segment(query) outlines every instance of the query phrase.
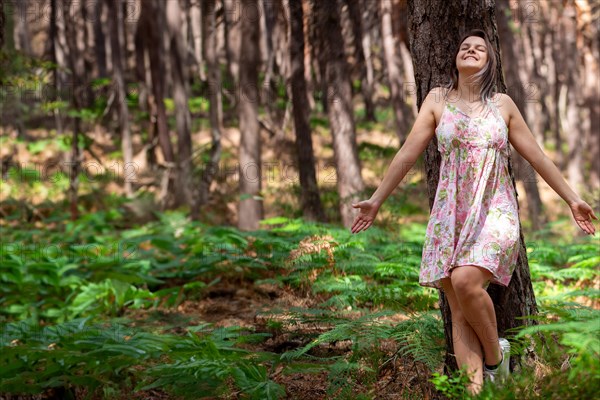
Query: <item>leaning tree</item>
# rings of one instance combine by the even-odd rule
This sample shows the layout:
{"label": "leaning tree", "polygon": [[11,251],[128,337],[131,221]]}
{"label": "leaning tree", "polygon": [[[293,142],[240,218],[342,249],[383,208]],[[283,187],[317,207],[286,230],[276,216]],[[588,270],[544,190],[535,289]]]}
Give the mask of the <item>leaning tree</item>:
{"label": "leaning tree", "polygon": [[[503,77],[500,57],[498,31],[495,16],[495,0],[473,0],[448,2],[444,0],[408,0],[408,12],[410,36],[410,45],[415,73],[417,96],[417,104],[419,108],[432,87],[445,85],[455,47],[462,34],[471,29],[480,28],[487,32],[498,58],[497,91],[506,93],[506,87]],[[519,318],[538,314],[536,302],[530,276],[525,243],[520,228],[520,248],[517,264],[508,287],[490,284],[487,290],[493,301],[497,317],[498,330],[500,337],[510,337],[509,329],[524,325],[536,324],[535,320]],[[437,149],[437,139],[435,135],[425,151],[424,156],[430,210],[433,205],[439,177],[441,157]],[[451,312],[443,291],[440,289],[440,307],[444,323],[447,347],[445,373],[458,370],[453,350]],[[517,357],[511,357],[511,370],[518,369],[522,360]],[[515,183],[512,165],[509,158],[508,168],[514,187]],[[536,357],[530,346],[525,349],[528,357]]]}

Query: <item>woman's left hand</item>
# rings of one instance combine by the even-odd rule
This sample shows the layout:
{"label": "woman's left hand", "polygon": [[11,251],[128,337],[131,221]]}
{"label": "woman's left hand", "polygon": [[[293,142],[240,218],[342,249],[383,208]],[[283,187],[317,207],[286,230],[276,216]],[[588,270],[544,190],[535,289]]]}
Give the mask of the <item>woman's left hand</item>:
{"label": "woman's left hand", "polygon": [[569,204],[571,211],[576,222],[582,230],[588,234],[595,235],[595,230],[594,226],[592,223],[592,218],[598,220],[598,219],[594,213],[592,207],[582,200],[579,200]]}

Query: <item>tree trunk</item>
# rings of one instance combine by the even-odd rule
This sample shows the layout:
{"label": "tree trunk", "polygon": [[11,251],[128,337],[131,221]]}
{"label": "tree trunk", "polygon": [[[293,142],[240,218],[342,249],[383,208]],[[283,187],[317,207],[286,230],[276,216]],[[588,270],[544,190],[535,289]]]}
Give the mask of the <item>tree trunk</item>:
{"label": "tree trunk", "polygon": [[[517,39],[510,29],[507,15],[502,11],[509,8],[508,0],[497,0],[497,14],[500,42],[503,55],[512,61],[505,64],[507,87],[512,89],[508,93],[517,105],[526,121],[531,122],[528,116],[525,90],[519,75],[519,70],[526,69],[515,50],[514,46],[517,41]],[[523,183],[525,189],[527,201],[528,213],[532,225],[532,229],[536,231],[540,229],[545,220],[542,213],[542,203],[537,184],[537,176],[535,170],[518,152],[514,153],[515,167],[515,177]]]}
{"label": "tree trunk", "polygon": [[[138,105],[141,111],[146,112],[152,117],[140,124],[147,130],[147,142],[144,146],[145,158],[143,162],[144,166],[149,166],[152,171],[156,171],[157,162],[154,150],[158,140],[157,136],[156,121],[156,108],[154,104],[154,100],[151,94],[152,88],[149,57],[145,34],[148,28],[143,24],[147,24],[148,20],[140,17],[136,30],[134,38],[135,48],[135,75],[139,86],[138,97]],[[145,169],[140,165],[139,170]]]}
{"label": "tree trunk", "polygon": [[86,84],[82,91],[82,106],[89,109],[93,104],[94,94],[93,95],[92,85],[88,84],[93,78],[93,57],[92,53],[93,45],[92,37],[93,33],[93,26],[90,20],[92,16],[89,11],[85,3],[81,1],[80,5],[82,24],[81,33],[78,37],[78,48],[80,48],[82,63],[83,61],[83,79]]}
{"label": "tree trunk", "polygon": [[596,189],[600,184],[600,141],[597,136],[600,131],[600,92],[598,89],[600,85],[600,26],[596,23],[592,23],[598,21],[598,9],[596,6],[596,17],[589,16],[592,12],[591,5],[588,1],[584,3],[577,3],[588,18],[582,18],[585,22],[581,30],[583,38],[583,53],[585,77],[584,91],[585,103],[584,107],[587,111],[589,125],[586,130],[588,147],[588,158],[590,167],[589,186]]}
{"label": "tree trunk", "polygon": [[122,28],[123,26],[122,22],[123,16],[121,4],[121,0],[107,0],[107,6],[110,24],[110,36],[114,86],[117,105],[118,123],[121,139],[121,144],[124,162],[123,170],[124,190],[127,197],[132,197],[133,193],[132,186],[132,182],[135,177],[136,169],[133,163],[133,153],[131,133],[129,126],[129,116],[127,103],[125,83],[123,75],[123,62],[122,55],[123,43],[120,41],[123,36]]}
{"label": "tree trunk", "polygon": [[393,12],[392,1],[381,1],[381,31],[388,82],[390,88],[391,100],[396,123],[397,135],[400,141],[400,146],[403,145],[409,132],[410,123],[408,117],[412,112],[405,103],[404,98],[404,82],[401,59],[396,51],[399,43],[398,39],[394,32],[392,21]]}
{"label": "tree trunk", "polygon": [[192,219],[198,220],[198,205],[195,187],[192,176],[193,172],[191,130],[191,117],[188,105],[188,85],[185,66],[186,62],[186,47],[181,31],[181,27],[183,20],[178,0],[167,2],[166,10],[167,22],[170,38],[170,50],[171,68],[173,80],[173,95],[176,121],[178,152],[177,156],[178,172],[178,181],[177,185],[178,203],[189,204]]}
{"label": "tree trunk", "polygon": [[[315,85],[320,92],[320,96],[319,100],[324,113],[328,113],[329,106],[328,95],[328,85],[326,77],[326,63],[328,55],[326,53],[324,39],[324,35],[320,32],[321,26],[318,21],[318,0],[307,0],[307,8],[311,10],[308,23],[308,35],[309,39],[306,43],[312,43],[312,57],[316,62],[315,69]],[[344,42],[338,42],[338,46]],[[336,0],[329,0],[335,2]]]}
{"label": "tree trunk", "polygon": [[[406,124],[411,128],[418,113],[417,106],[416,88],[414,81],[414,73],[412,59],[409,48],[408,18],[407,13],[407,0],[398,0],[398,5],[393,9],[392,16],[392,26],[393,34],[397,39],[397,45],[400,56],[403,73],[404,82],[403,89],[403,98],[406,115],[405,113]],[[408,105],[410,99],[410,108]]]}
{"label": "tree trunk", "polygon": [[361,81],[361,91],[365,107],[365,118],[370,121],[375,121],[375,108],[373,100],[373,80],[371,71],[371,79],[369,79],[368,68],[370,63],[372,70],[372,64],[371,60],[366,58],[365,49],[370,53],[370,49],[365,44],[365,37],[362,18],[363,10],[362,11],[363,2],[354,0],[343,0],[348,8],[348,12],[352,23],[354,43],[355,43],[355,52],[356,64],[359,69],[359,73]]}
{"label": "tree trunk", "polygon": [[309,220],[325,221],[325,214],[321,203],[316,176],[312,139],[309,121],[310,108],[306,94],[306,82],[304,76],[304,51],[303,14],[302,3],[293,0],[290,4],[290,13],[291,35],[290,39],[291,77],[291,85],[295,131],[297,157],[300,179],[302,208],[304,217]]}
{"label": "tree trunk", "polygon": [[[67,85],[66,66],[66,45],[63,7],[63,0],[50,0],[50,9],[51,7],[49,33],[51,45],[51,59],[54,65],[54,86],[58,98],[62,98],[62,92]],[[63,123],[60,110],[56,107],[53,112],[55,118],[56,130],[58,134],[63,134]]]}
{"label": "tree trunk", "polygon": [[[83,102],[82,99],[82,92],[87,86],[87,82],[85,82],[85,71],[83,59],[83,52],[81,36],[85,27],[85,22],[82,17],[73,6],[73,0],[64,0],[60,4],[56,4],[58,8],[57,20],[62,20],[63,27],[62,32],[64,35],[66,60],[67,60],[71,75],[69,82],[70,106],[76,111],[81,110]],[[81,164],[83,155],[79,138],[83,133],[81,130],[81,118],[77,115],[73,115],[72,122],[71,153],[69,162],[70,170],[69,199],[70,203],[71,219],[75,220],[79,217],[78,200],[79,174],[81,170]]]}
{"label": "tree trunk", "polygon": [[261,141],[258,120],[258,96],[259,28],[258,7],[257,0],[242,0],[241,7],[246,13],[240,22],[241,30],[239,75],[240,91],[238,106],[241,141],[239,151],[239,177],[240,185],[239,189],[240,197],[238,205],[238,229],[243,230],[255,230],[259,228],[259,220],[263,218],[263,204],[261,194],[262,176],[261,153]]}
{"label": "tree trunk", "polygon": [[4,4],[4,0],[0,0],[0,50],[2,50],[4,46],[4,35],[5,23]]}
{"label": "tree trunk", "polygon": [[[202,22],[204,18],[202,10],[204,6],[204,3],[212,1],[214,4],[213,0],[208,1],[206,0],[191,0],[189,13],[188,13],[190,29],[192,33],[191,40],[192,38],[195,59],[198,70],[198,74],[201,81],[206,81],[207,78],[204,69],[204,65],[203,44],[205,40],[204,37],[203,26]],[[214,5],[212,7],[214,11]]]}
{"label": "tree trunk", "polygon": [[20,51],[29,56],[31,55],[31,50],[30,39],[28,30],[27,11],[29,0],[19,0],[14,2],[15,6],[14,13],[14,31],[13,35],[15,42],[15,48]]}
{"label": "tree trunk", "polygon": [[[495,50],[499,57],[498,37],[494,13],[494,1],[463,3],[448,3],[442,0],[409,0],[409,10],[410,46],[414,65],[420,67],[415,69],[417,88],[417,97],[419,109],[429,90],[446,82],[446,73],[450,65],[452,55],[461,33],[476,27],[483,27],[489,34]],[[538,313],[528,266],[526,249],[521,231],[520,233],[521,247],[515,269],[508,288],[499,285],[489,284],[488,291],[494,303],[499,335],[503,337],[510,336],[507,330],[525,323],[534,324],[536,321],[524,322],[516,318]],[[439,177],[441,157],[437,149],[437,139],[435,135],[424,152],[427,177],[430,210],[433,205]],[[440,308],[444,322],[447,348],[445,372],[457,371],[457,364],[453,354],[452,325],[449,305],[442,290],[440,290]],[[500,61],[498,67],[499,74],[497,83],[500,93],[505,91]],[[518,357],[511,357],[510,363],[512,371],[519,366],[521,361]],[[508,169],[514,186],[514,177],[511,163],[509,158]]]}
{"label": "tree trunk", "polygon": [[554,117],[552,123],[552,130],[554,134],[554,140],[556,155],[556,162],[561,170],[565,170],[565,165],[567,160],[562,148],[563,141],[562,136],[561,111],[560,100],[561,102],[560,90],[562,83],[561,73],[565,70],[563,60],[565,56],[561,47],[559,35],[556,31],[556,27],[560,24],[560,14],[562,11],[562,5],[558,5],[550,8],[551,16],[550,23],[552,27],[550,33],[552,48],[552,55],[554,70],[554,83],[552,96],[554,100],[552,104],[553,108],[552,113]]}
{"label": "tree trunk", "polygon": [[561,118],[567,138],[568,146],[567,168],[569,184],[578,193],[582,193],[583,173],[583,166],[582,143],[585,138],[579,113],[582,88],[580,77],[580,61],[577,49],[577,16],[574,4],[566,3],[561,19],[560,35],[561,39],[561,56],[565,69],[561,71],[570,71],[564,74],[565,78],[561,88],[561,92],[565,91],[566,95],[561,103],[563,106]]}
{"label": "tree trunk", "polygon": [[[240,55],[239,53],[241,36],[240,33],[240,19],[241,21],[240,15],[242,6],[238,0],[223,0],[224,18],[225,42],[225,52],[227,65],[229,74],[232,80],[234,80],[239,76],[240,60]],[[234,81],[230,83],[235,87]]]}
{"label": "tree trunk", "polygon": [[356,144],[355,126],[353,117],[352,96],[349,73],[344,51],[344,47],[340,45],[343,41],[341,30],[339,4],[337,0],[325,2],[318,1],[314,3],[324,51],[319,52],[325,66],[327,91],[328,114],[333,140],[334,155],[336,167],[340,210],[343,226],[350,228],[355,216],[351,203],[357,201],[365,188],[361,173],[361,167]]}
{"label": "tree trunk", "polygon": [[199,202],[201,206],[209,202],[210,187],[218,170],[218,165],[221,155],[221,131],[223,118],[222,111],[222,84],[220,67],[217,56],[217,35],[216,10],[216,0],[204,0],[202,3],[202,24],[202,36],[205,44],[202,47],[204,52],[203,57],[206,63],[208,76],[209,98],[209,115],[211,135],[212,140],[208,164],[205,166],[200,187],[200,197]]}
{"label": "tree trunk", "polygon": [[102,78],[106,76],[107,74],[106,47],[105,44],[106,41],[102,21],[103,10],[104,0],[96,0],[95,9],[95,18],[93,19],[94,33],[94,48],[96,55],[96,62],[98,70],[98,77]]}
{"label": "tree trunk", "polygon": [[300,0],[302,4],[304,18],[303,23],[304,43],[305,45],[304,58],[305,81],[307,84],[307,98],[312,111],[315,105],[315,100],[313,96],[314,91],[313,70],[312,63],[314,58],[315,50],[311,40],[311,32],[312,26],[311,22],[313,21],[312,14],[311,0]]}
{"label": "tree trunk", "polygon": [[156,130],[158,134],[158,141],[165,164],[165,169],[161,184],[161,190],[159,196],[159,202],[164,209],[174,204],[173,193],[175,189],[174,178],[175,159],[170,137],[164,100],[166,74],[163,61],[165,58],[162,37],[162,32],[166,31],[165,22],[163,17],[164,11],[161,5],[161,0],[146,0],[141,3],[140,23],[144,28],[144,37],[148,52],[151,75],[152,94],[151,99],[151,112],[155,110],[155,115],[151,116],[156,120]]}

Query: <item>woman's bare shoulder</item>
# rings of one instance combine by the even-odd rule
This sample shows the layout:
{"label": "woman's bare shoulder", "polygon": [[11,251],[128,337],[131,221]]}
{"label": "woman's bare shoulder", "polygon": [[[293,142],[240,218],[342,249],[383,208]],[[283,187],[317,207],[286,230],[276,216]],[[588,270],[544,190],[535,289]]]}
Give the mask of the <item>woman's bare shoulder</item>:
{"label": "woman's bare shoulder", "polygon": [[438,86],[431,89],[424,100],[426,104],[434,109],[441,104],[443,104],[445,98],[447,94],[448,90],[446,87]]}
{"label": "woman's bare shoulder", "polygon": [[504,93],[497,93],[492,97],[492,101],[496,104],[499,109],[504,110],[508,113],[512,112],[513,108],[515,104],[513,100],[508,94]]}
{"label": "woman's bare shoulder", "polygon": [[514,104],[514,102],[512,98],[508,94],[504,93],[495,93],[492,97],[492,101],[499,105],[505,105],[509,106],[513,104]]}

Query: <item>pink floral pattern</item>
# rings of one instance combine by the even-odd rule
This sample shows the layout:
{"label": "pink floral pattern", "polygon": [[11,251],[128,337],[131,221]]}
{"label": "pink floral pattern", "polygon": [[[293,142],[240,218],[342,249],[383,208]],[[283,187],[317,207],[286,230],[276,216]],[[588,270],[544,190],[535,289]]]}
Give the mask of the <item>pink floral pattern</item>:
{"label": "pink floral pattern", "polygon": [[451,268],[464,265],[476,265],[493,272],[492,283],[508,286],[516,264],[520,242],[520,225],[516,195],[508,170],[509,145],[508,138],[508,128],[494,101],[488,101],[485,112],[481,116],[472,118],[452,104],[446,102],[440,121],[435,131],[438,142],[438,149],[442,155],[439,182],[426,232],[419,279],[419,285],[437,288],[441,288],[440,279],[450,276]]}

